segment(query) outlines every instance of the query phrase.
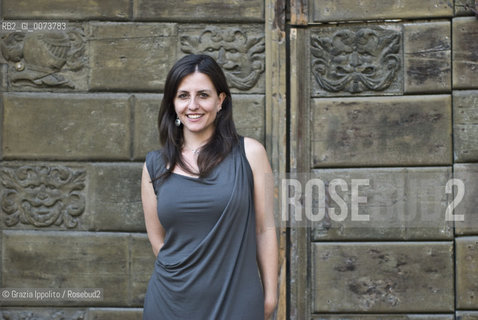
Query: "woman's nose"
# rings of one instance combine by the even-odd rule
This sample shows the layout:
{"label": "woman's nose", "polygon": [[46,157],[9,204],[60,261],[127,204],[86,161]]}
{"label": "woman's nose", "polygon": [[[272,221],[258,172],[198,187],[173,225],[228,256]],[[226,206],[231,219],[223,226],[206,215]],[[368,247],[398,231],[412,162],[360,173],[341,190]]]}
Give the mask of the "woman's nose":
{"label": "woman's nose", "polygon": [[194,110],[198,108],[198,104],[197,97],[193,97],[189,100],[188,107],[189,109]]}

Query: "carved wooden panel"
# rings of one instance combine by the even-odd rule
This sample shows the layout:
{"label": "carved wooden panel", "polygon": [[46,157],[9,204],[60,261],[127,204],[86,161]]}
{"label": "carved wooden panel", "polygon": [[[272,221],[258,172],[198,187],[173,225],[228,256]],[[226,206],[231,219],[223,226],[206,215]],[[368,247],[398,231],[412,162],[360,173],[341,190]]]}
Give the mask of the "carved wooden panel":
{"label": "carved wooden panel", "polygon": [[237,92],[256,92],[260,93],[264,92],[265,52],[265,38],[262,26],[246,25],[192,25],[184,26],[180,29],[180,52],[183,54],[206,54],[214,57],[224,71],[231,89]]}
{"label": "carved wooden panel", "polygon": [[312,96],[364,95],[377,94],[401,94],[403,90],[402,26],[398,25],[373,25],[369,26],[324,27],[312,29],[310,40],[312,84]]}
{"label": "carved wooden panel", "polygon": [[19,225],[32,225],[36,227],[63,226],[67,228],[75,228],[78,224],[78,218],[85,212],[85,188],[86,170],[56,165],[26,165],[19,167],[3,167],[0,172],[2,185],[4,189],[0,199],[3,224],[8,227]]}

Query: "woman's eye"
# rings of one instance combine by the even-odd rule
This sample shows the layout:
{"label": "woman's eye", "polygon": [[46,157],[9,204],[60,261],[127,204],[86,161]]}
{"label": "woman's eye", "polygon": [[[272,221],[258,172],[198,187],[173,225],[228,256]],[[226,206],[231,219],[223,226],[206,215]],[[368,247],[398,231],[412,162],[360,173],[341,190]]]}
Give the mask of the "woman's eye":
{"label": "woman's eye", "polygon": [[201,98],[205,98],[209,97],[209,95],[205,93],[201,93],[200,96]]}
{"label": "woman's eye", "polygon": [[186,99],[188,97],[187,94],[179,94],[178,97],[180,99]]}

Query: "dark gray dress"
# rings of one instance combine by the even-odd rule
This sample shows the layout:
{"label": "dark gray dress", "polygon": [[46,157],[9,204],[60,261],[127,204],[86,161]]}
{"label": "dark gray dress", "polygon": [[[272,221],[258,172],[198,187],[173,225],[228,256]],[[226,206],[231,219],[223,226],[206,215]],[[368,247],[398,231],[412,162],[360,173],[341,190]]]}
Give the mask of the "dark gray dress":
{"label": "dark gray dress", "polygon": [[[240,142],[222,162],[205,178],[193,178],[174,173],[162,183],[156,179],[153,184],[157,197],[158,217],[166,232],[164,243],[156,259],[153,273],[149,282],[145,298],[143,316],[143,320],[208,319],[249,320],[264,319],[264,300],[256,259],[255,213],[253,199],[253,175],[245,154],[243,136]],[[160,151],[153,151],[146,155],[146,165],[151,177],[157,177],[166,168]]]}

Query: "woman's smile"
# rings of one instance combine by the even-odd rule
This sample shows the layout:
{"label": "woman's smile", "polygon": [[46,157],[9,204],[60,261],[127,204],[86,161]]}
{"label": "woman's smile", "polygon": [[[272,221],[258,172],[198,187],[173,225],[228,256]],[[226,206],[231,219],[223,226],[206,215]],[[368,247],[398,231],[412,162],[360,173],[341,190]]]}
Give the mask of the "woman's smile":
{"label": "woman's smile", "polygon": [[196,120],[202,117],[204,115],[200,114],[187,114],[186,116],[190,119]]}

